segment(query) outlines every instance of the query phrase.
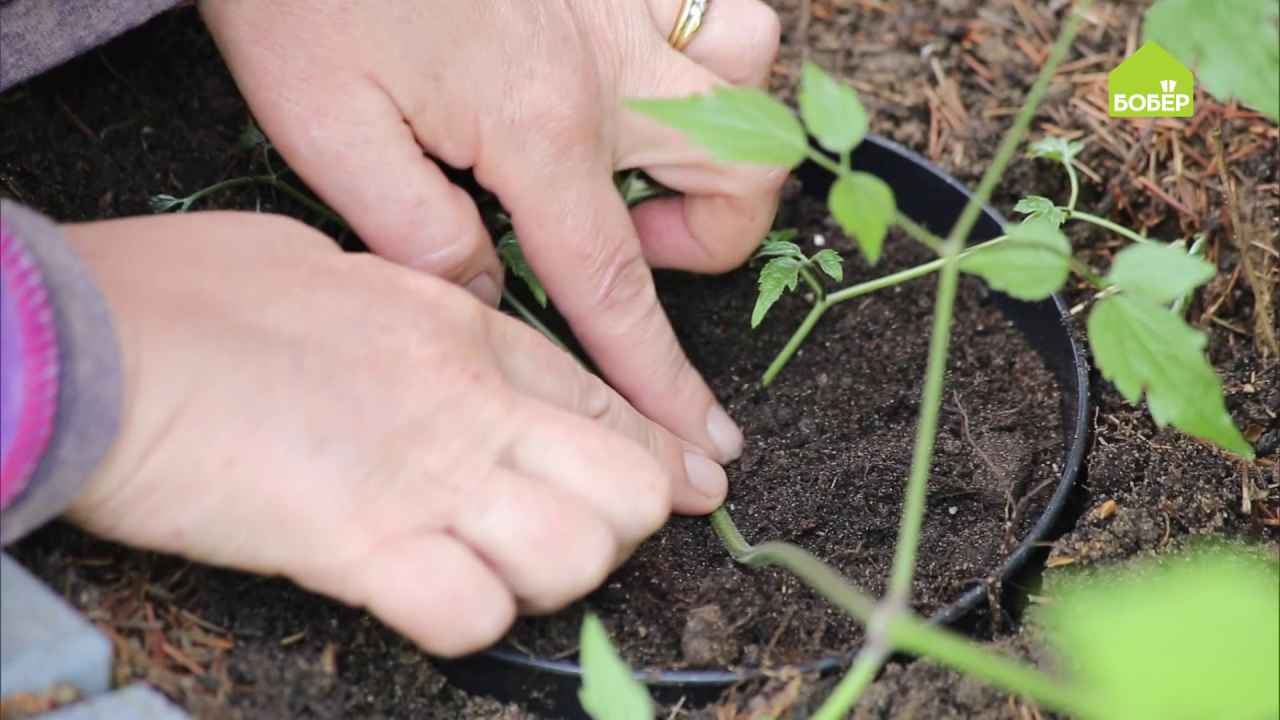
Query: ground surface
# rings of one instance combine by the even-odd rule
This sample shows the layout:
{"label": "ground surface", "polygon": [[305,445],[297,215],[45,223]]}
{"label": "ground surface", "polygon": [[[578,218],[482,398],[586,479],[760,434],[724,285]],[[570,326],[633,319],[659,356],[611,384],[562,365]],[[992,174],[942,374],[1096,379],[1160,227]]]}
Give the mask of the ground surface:
{"label": "ground surface", "polygon": [[[1052,549],[1040,595],[1066,570],[1170,551],[1206,537],[1275,545],[1280,539],[1280,366],[1258,337],[1276,322],[1254,297],[1274,298],[1280,278],[1280,188],[1277,126],[1201,95],[1191,121],[1118,122],[1104,116],[1105,73],[1138,43],[1141,6],[1102,2],[1095,8],[1034,125],[1034,131],[1090,140],[1078,163],[1084,184],[1080,207],[1166,238],[1206,231],[1220,274],[1191,306],[1190,318],[1210,334],[1209,355],[1224,379],[1229,409],[1261,456],[1252,468],[1153,423],[1099,380],[1088,480],[1077,498],[1078,516]],[[526,718],[527,710],[468,695],[449,685],[425,657],[362,613],[298,591],[290,585],[120,549],[56,525],[19,544],[14,554],[112,634],[117,643],[119,679],[146,678],[201,717],[285,717]],[[68,221],[145,213],[153,193],[181,194],[262,167],[261,153],[240,148],[247,110],[193,12],[181,10],[0,99],[0,192]],[[746,481],[735,484],[734,507],[750,535],[784,536],[834,552],[891,532],[896,498],[887,481],[900,476],[914,399],[927,284],[857,309],[862,324],[833,315],[820,337],[856,343],[838,364],[830,347],[802,355],[774,391],[807,404],[816,395],[847,406],[872,377],[902,377],[846,413],[765,407],[747,387],[766,360],[689,349],[749,428],[753,445],[734,476],[787,475],[781,465],[815,469],[814,493]],[[855,82],[873,116],[872,129],[917,150],[971,185],[986,164],[1058,26],[1060,14],[1024,0],[897,2],[889,0],[774,0],[784,16],[784,48],[772,82],[786,96],[805,56]],[[967,518],[1003,518],[1005,472],[1037,478],[1052,450],[1019,444],[1021,428],[1001,425],[1000,414],[1018,407],[1000,372],[1034,381],[1035,362],[1007,351],[1000,326],[969,290],[959,329],[982,350],[958,354],[941,447],[956,476],[938,478],[931,519],[953,506]],[[858,718],[1035,718],[1040,711],[928,663],[890,666],[857,709]],[[720,622],[738,625],[712,654],[760,655],[840,645],[856,631],[808,599],[786,622],[750,592],[734,592]],[[630,644],[636,658],[688,660],[680,646],[689,611],[709,604],[704,582],[781,594],[796,586],[780,577],[745,574],[713,555],[709,532],[687,520],[662,536],[693,548],[701,567],[682,584],[662,642]],[[761,711],[802,718],[826,685],[782,679],[760,686],[742,687],[706,709],[673,708],[670,717],[737,718]],[[744,277],[703,285],[667,285],[673,299],[733,298],[680,330],[688,342],[704,333],[720,342],[746,342]],[[994,202],[1006,212],[1021,193],[1063,197],[1066,181],[1052,164],[1022,160],[1014,163]],[[815,509],[853,503],[881,503],[876,517],[808,529]],[[215,205],[307,213],[267,190],[214,197]],[[1032,628],[1006,622],[995,641],[1014,653],[1045,661]],[[1102,268],[1122,241],[1091,229],[1075,228],[1072,241]],[[837,560],[876,587],[886,550],[871,545]],[[938,543],[933,588],[940,594],[967,578]],[[789,299],[768,322],[759,344],[771,348],[801,305]],[[1220,127],[1236,197],[1224,193],[1209,132]],[[981,565],[997,555],[1001,526],[960,561]],[[900,363],[878,351],[881,338],[902,337]],[[654,580],[647,569],[629,579],[628,600]],[[965,438],[952,390],[972,422],[971,442]],[[659,567],[669,555],[643,554],[636,568]],[[962,483],[976,494],[945,499],[948,486]],[[817,462],[828,455],[849,463],[842,471]],[[985,449],[997,465],[989,470],[972,447]],[[848,442],[871,433],[876,445]],[[618,632],[640,626],[626,616]]]}

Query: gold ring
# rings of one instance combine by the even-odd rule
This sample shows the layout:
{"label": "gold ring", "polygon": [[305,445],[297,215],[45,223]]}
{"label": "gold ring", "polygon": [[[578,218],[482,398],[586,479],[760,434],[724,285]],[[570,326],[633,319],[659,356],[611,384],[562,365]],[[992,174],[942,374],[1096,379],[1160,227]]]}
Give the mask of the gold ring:
{"label": "gold ring", "polygon": [[681,7],[674,26],[668,37],[668,43],[678,51],[683,51],[688,45],[701,26],[710,0],[682,0]]}

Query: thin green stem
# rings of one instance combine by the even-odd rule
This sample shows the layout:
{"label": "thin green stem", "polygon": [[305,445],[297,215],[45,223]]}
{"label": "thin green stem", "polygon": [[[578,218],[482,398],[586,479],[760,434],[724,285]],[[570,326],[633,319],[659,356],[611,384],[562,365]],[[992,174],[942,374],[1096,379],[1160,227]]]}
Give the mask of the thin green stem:
{"label": "thin green stem", "polygon": [[838,177],[844,176],[850,172],[847,162],[839,163],[830,159],[828,156],[811,146],[808,151],[808,158],[812,161]]}
{"label": "thin green stem", "polygon": [[851,151],[846,150],[839,153],[839,166],[847,172],[851,172]]}
{"label": "thin green stem", "polygon": [[[976,643],[929,622],[904,609],[883,616],[883,634],[889,641],[888,645],[922,656],[932,657],[957,670],[985,680],[1009,691],[1030,697],[1049,708],[1085,715],[1094,714],[1091,703],[1083,696],[1036,670],[991,651]],[[878,610],[873,599],[812,554],[789,543],[775,541],[752,545],[743,537],[725,508],[721,507],[710,515],[711,525],[732,557],[737,561],[752,567],[778,566],[790,571],[830,602],[869,626],[879,626]],[[858,671],[874,676],[874,672],[867,669]]]}
{"label": "thin green stem", "polygon": [[825,288],[807,267],[801,266],[798,273],[815,294],[815,302],[820,303],[825,299],[827,293]]}
{"label": "thin green stem", "polygon": [[[874,291],[900,284],[932,273],[942,268],[944,264],[943,259],[937,259],[869,281],[845,288],[828,294],[827,299],[828,305],[834,305]],[[1004,241],[1006,236],[999,237],[977,244],[960,253],[961,259],[979,250]]]}
{"label": "thin green stem", "polygon": [[959,277],[959,259],[966,239],[978,219],[983,208],[1023,139],[1039,104],[1057,67],[1067,52],[1079,26],[1082,11],[1091,3],[1086,0],[1070,16],[1050,52],[1011,127],[1003,138],[994,158],[946,239],[935,305],[935,313],[911,470],[886,599],[890,606],[905,607],[909,600],[925,507],[928,478],[931,466],[948,352],[954,303]]}
{"label": "thin green stem", "polygon": [[762,378],[762,386],[766,387],[771,384],[809,334],[821,316],[832,303],[829,296],[814,303],[809,312],[783,348],[767,368]]}
{"label": "thin green stem", "polygon": [[1014,693],[1028,697],[1047,708],[1081,717],[1101,717],[1105,714],[1100,711],[1095,700],[1027,665],[991,651],[961,636],[931,624],[911,613],[901,613],[890,621],[887,634],[896,648],[917,655],[930,657],[952,668]]}
{"label": "thin green stem", "polygon": [[899,212],[894,221],[909,237],[932,250],[937,254],[942,254],[944,241],[936,235],[904,214]]}
{"label": "thin green stem", "polygon": [[346,228],[346,222],[333,211],[282,180],[274,175],[256,175],[254,176],[245,176],[224,180],[194,192],[185,198],[185,206],[189,208],[194,203],[213,193],[238,187],[256,184],[271,186],[283,192],[313,212]]}
{"label": "thin green stem", "polygon": [[1067,208],[1060,208],[1067,211],[1069,220],[1078,220],[1101,227],[1139,243],[1153,243],[1157,241],[1139,234],[1130,229],[1106,219],[1086,212]]}
{"label": "thin green stem", "polygon": [[887,642],[877,642],[869,640],[859,652],[845,676],[841,679],[810,720],[841,720],[847,717],[850,709],[874,679],[891,653],[891,649]]}
{"label": "thin green stem", "polygon": [[576,355],[543,323],[539,320],[527,306],[517,298],[508,288],[504,287],[502,291],[502,299],[516,311],[523,320],[562,350],[577,359]]}
{"label": "thin green stem", "polygon": [[1069,213],[1074,211],[1077,203],[1079,192],[1079,183],[1077,171],[1070,160],[1064,163],[1068,176],[1070,187],[1069,203],[1067,208]]}
{"label": "thin green stem", "polygon": [[875,601],[852,584],[831,567],[807,551],[790,543],[771,541],[755,545],[748,543],[737,528],[725,508],[721,507],[711,514],[710,523],[726,548],[735,560],[749,566],[760,567],[775,565],[787,569],[830,602],[863,622],[868,621],[875,607]]}
{"label": "thin green stem", "polygon": [[[827,293],[821,301],[815,303],[806,317],[767,369],[762,379],[762,385],[767,387],[785,367],[796,351],[807,337],[822,314],[833,305],[879,290],[894,286],[929,274],[943,267],[943,261],[939,259],[833,292]],[[961,258],[978,250],[1003,241],[1006,237],[1002,236],[973,246],[962,253]]]}

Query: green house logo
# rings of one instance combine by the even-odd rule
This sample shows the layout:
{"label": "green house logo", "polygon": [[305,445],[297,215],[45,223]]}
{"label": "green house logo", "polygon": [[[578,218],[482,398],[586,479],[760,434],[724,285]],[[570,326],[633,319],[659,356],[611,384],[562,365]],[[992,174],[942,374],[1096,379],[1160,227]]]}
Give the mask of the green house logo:
{"label": "green house logo", "polygon": [[1191,117],[1194,111],[1194,78],[1192,72],[1156,43],[1147,42],[1108,74],[1109,115],[1113,117]]}
{"label": "green house logo", "polygon": [[1107,114],[1114,118],[1190,118],[1196,109],[1196,79],[1187,67],[1154,42],[1147,42],[1107,75]]}

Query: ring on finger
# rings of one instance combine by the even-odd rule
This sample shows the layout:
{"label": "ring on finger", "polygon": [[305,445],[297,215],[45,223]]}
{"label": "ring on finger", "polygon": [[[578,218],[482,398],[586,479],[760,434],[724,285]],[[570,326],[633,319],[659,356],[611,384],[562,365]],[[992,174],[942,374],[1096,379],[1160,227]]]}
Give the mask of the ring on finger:
{"label": "ring on finger", "polygon": [[682,0],[680,9],[674,26],[668,37],[668,43],[678,51],[683,51],[701,27],[710,0]]}

